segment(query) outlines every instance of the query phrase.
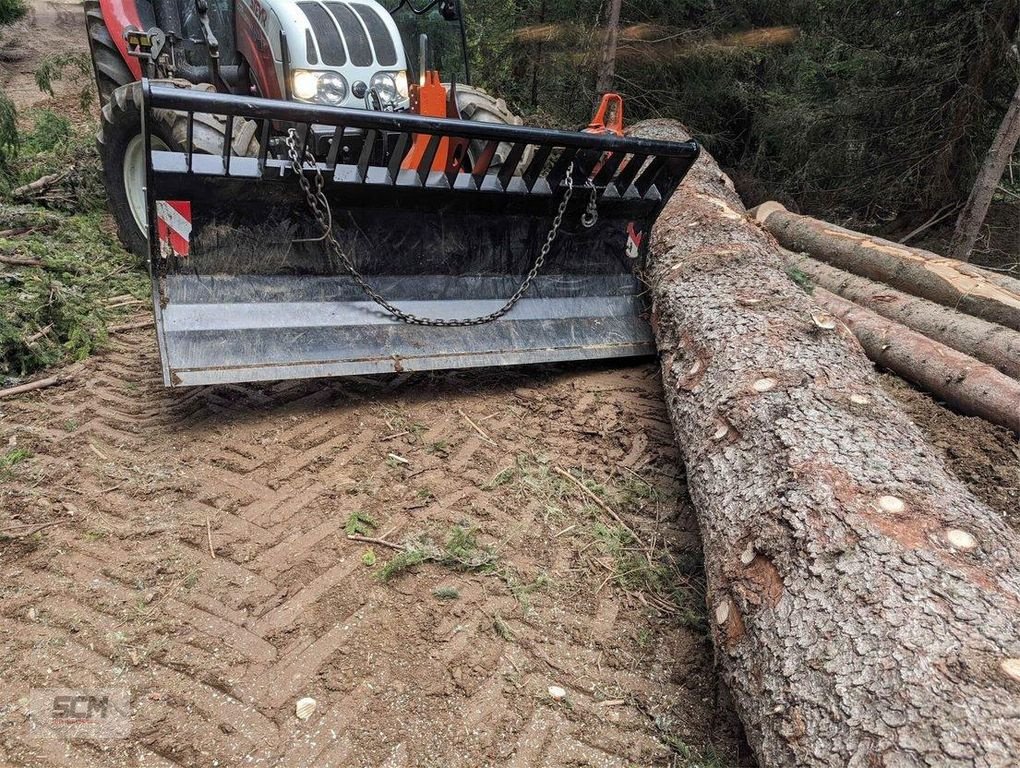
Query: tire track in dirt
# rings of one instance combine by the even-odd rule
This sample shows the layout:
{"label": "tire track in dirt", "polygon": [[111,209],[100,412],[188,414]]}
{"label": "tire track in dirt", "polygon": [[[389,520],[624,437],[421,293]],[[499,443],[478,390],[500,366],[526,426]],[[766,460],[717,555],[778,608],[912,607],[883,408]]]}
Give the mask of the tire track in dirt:
{"label": "tire track in dirt", "polygon": [[[649,367],[592,370],[473,372],[168,391],[162,388],[150,338],[143,331],[114,341],[104,353],[76,368],[71,384],[2,406],[0,436],[32,451],[3,488],[0,524],[60,518],[32,543],[0,551],[0,630],[9,638],[0,671],[13,684],[0,697],[7,724],[0,732],[0,755],[15,766],[38,754],[20,704],[31,687],[87,684],[130,688],[134,704],[132,739],[103,745],[126,766],[161,760],[177,765],[400,765],[668,765],[673,756],[647,711],[677,723],[676,735],[688,743],[733,746],[733,719],[711,712],[711,659],[700,632],[689,629],[634,587],[623,589],[613,581],[614,562],[593,533],[598,513],[555,481],[550,465],[577,469],[616,505],[627,501],[630,524],[682,548],[698,547],[688,505],[671,479],[677,459],[664,427],[655,371]],[[426,532],[441,542],[451,525],[464,524],[496,552],[496,571],[475,573],[426,564],[383,584],[363,561],[369,545],[348,540],[343,527],[353,511],[375,519],[375,534],[396,542]],[[305,694],[319,700],[315,714],[305,723],[293,717],[294,701]],[[550,684],[568,688],[569,706],[549,698]],[[457,591],[457,599],[441,600],[432,593],[439,587]],[[395,553],[377,545],[373,555],[383,563]],[[62,764],[51,749],[40,765]],[[675,657],[664,659],[653,649],[668,646]]]}

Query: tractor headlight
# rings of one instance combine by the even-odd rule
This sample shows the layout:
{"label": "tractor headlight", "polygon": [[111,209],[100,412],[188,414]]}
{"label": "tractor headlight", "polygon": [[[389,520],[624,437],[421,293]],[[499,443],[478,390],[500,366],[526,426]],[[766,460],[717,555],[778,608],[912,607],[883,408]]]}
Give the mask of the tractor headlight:
{"label": "tractor headlight", "polygon": [[318,73],[308,71],[298,70],[294,72],[292,79],[292,88],[294,96],[299,99],[306,100],[312,100],[316,96],[319,78]]}
{"label": "tractor headlight", "polygon": [[409,98],[408,76],[406,70],[401,70],[396,75],[397,92],[403,100]]}
{"label": "tractor headlight", "polygon": [[335,73],[327,72],[320,76],[318,81],[317,100],[326,104],[336,106],[343,102],[347,95],[347,84],[343,77]]}
{"label": "tractor headlight", "polygon": [[292,76],[292,93],[295,98],[305,101],[312,101],[332,106],[336,106],[340,104],[347,98],[348,88],[345,78],[333,72],[319,72],[304,70],[295,70]]}
{"label": "tractor headlight", "polygon": [[397,98],[397,90],[396,81],[392,74],[387,72],[379,72],[372,76],[369,87],[377,93],[382,104],[386,105],[394,103]]}
{"label": "tractor headlight", "polygon": [[397,72],[378,72],[370,79],[370,88],[377,93],[383,105],[392,105],[403,99],[408,99],[408,83],[406,71]]}

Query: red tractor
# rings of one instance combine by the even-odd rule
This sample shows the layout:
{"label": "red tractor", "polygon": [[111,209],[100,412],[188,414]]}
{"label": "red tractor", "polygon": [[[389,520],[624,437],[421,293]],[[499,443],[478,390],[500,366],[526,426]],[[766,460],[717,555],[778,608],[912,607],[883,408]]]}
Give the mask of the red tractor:
{"label": "red tractor", "polygon": [[[126,246],[138,254],[145,254],[144,165],[142,156],[138,81],[143,77],[171,80],[178,87],[350,108],[402,111],[410,110],[409,62],[422,58],[421,34],[427,32],[432,56],[445,77],[456,82],[457,116],[468,120],[521,125],[503,101],[467,84],[469,73],[459,0],[433,0],[418,8],[409,0],[394,0],[390,9],[373,0],[322,3],[299,0],[117,0],[86,0],[84,5],[92,59],[103,112],[102,153],[111,207]],[[205,118],[196,127],[195,150],[211,155],[223,152],[225,122]],[[161,113],[153,130],[154,141],[169,148],[183,147],[185,132],[179,113]],[[253,155],[257,150],[252,123],[235,124],[230,148],[238,155]],[[324,136],[315,148],[326,152]]]}
{"label": "red tractor", "polygon": [[610,94],[616,120],[598,119],[583,133],[527,128],[499,101],[470,85],[460,0],[393,0],[390,8],[372,0],[85,0],[87,26],[103,112],[101,150],[110,204],[126,246],[148,258],[164,380],[169,386],[640,355],[653,351],[639,276],[651,224],[698,154],[697,144],[650,141],[621,135],[622,102]]}

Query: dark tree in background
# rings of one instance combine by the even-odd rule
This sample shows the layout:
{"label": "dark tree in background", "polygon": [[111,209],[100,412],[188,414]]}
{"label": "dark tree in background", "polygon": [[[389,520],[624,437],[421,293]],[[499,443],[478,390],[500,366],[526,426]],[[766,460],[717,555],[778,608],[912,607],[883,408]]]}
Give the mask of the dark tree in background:
{"label": "dark tree in background", "polygon": [[[965,199],[1020,78],[1010,46],[1017,42],[1020,0],[622,0],[613,87],[625,96],[629,119],[664,116],[682,119],[734,176],[749,204],[771,196],[805,211],[875,223],[900,215],[928,213]],[[477,79],[536,121],[574,126],[587,122],[594,99],[611,0],[465,0],[472,31],[471,43]]]}

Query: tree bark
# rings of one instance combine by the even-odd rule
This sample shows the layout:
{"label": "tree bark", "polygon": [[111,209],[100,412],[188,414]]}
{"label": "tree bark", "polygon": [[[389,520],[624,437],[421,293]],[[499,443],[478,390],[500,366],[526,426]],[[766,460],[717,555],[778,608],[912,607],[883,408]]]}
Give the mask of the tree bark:
{"label": "tree bark", "polygon": [[[761,766],[1011,766],[1020,750],[1020,536],[946,470],[940,457],[878,384],[873,369],[847,331],[788,279],[773,240],[748,220],[730,181],[705,154],[666,206],[653,233],[647,272],[666,400],[683,458],[705,550],[710,618],[720,666]],[[680,139],[687,135],[672,121],[647,121],[632,132],[645,137]]]}
{"label": "tree bark", "polygon": [[792,213],[779,204],[771,202],[759,206],[752,211],[755,217],[784,247],[796,252],[805,252],[840,269],[881,282],[909,293],[1010,328],[1020,331],[1020,281],[924,250],[905,246],[849,230],[826,222]]}
{"label": "tree bark", "polygon": [[1020,383],[990,366],[851,302],[822,288],[815,288],[814,299],[825,309],[841,320],[855,336],[869,358],[940,398],[961,413],[978,416],[1020,434]]}
{"label": "tree bark", "polygon": [[987,153],[966,203],[958,217],[949,250],[950,255],[962,261],[968,261],[976,243],[995,192],[1015,149],[1020,141],[1020,83],[1017,88],[1006,114]]}
{"label": "tree bark", "polygon": [[1006,327],[964,314],[925,299],[914,297],[879,283],[840,270],[803,254],[796,254],[784,249],[783,256],[788,268],[799,270],[813,283],[880,315],[903,325],[929,338],[990,365],[1016,380],[1020,380],[1020,333]]}
{"label": "tree bark", "polygon": [[619,22],[622,0],[609,0],[609,8],[607,21],[606,40],[603,49],[596,85],[596,91],[597,97],[601,97],[604,93],[611,91],[615,74],[619,28]]}

